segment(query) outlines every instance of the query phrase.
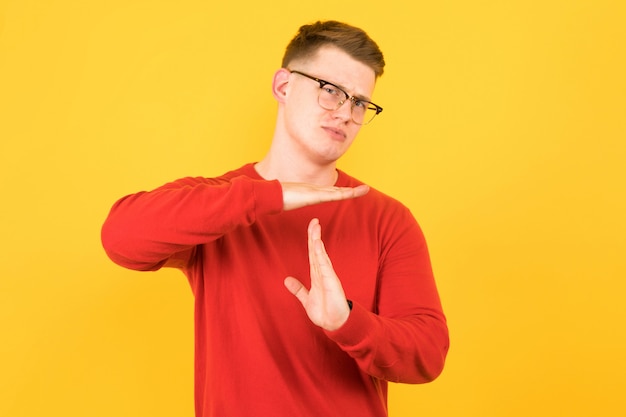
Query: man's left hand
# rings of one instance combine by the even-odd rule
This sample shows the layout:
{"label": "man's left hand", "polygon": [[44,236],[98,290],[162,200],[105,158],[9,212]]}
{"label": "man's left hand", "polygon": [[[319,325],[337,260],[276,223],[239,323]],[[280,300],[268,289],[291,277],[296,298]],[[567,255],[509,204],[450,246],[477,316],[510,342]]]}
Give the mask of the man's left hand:
{"label": "man's left hand", "polygon": [[321,227],[318,219],[312,219],[308,227],[308,251],[310,267],[311,288],[307,290],[305,286],[297,279],[293,277],[287,277],[284,282],[287,289],[299,299],[311,321],[318,326],[329,331],[337,330],[347,321],[350,311],[341,283],[334,270],[321,238]]}

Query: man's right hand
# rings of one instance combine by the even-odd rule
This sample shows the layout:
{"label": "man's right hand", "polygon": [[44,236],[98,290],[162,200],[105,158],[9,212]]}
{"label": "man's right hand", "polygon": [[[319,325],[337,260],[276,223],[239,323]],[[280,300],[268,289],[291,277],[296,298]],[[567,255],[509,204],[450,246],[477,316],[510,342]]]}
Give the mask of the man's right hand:
{"label": "man's right hand", "polygon": [[317,186],[303,183],[287,183],[281,183],[283,191],[283,200],[284,204],[283,209],[286,211],[295,209],[310,205],[333,201],[355,198],[365,195],[369,190],[369,186],[364,184],[356,187]]}

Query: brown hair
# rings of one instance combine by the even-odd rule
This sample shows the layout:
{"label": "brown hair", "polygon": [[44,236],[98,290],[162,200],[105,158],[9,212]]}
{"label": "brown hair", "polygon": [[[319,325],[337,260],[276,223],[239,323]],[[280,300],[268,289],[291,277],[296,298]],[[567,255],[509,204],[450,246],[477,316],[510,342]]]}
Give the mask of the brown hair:
{"label": "brown hair", "polygon": [[285,69],[293,60],[313,56],[322,46],[331,45],[342,50],[356,60],[370,67],[378,77],[383,74],[385,63],[383,55],[377,44],[361,29],[338,21],[319,21],[312,24],[301,26],[298,32],[288,45],[283,58],[282,65]]}

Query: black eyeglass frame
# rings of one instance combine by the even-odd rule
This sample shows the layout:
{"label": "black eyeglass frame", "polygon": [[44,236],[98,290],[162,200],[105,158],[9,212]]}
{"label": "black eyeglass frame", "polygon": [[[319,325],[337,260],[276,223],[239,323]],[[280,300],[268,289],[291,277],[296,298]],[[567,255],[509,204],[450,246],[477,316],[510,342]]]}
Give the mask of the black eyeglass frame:
{"label": "black eyeglass frame", "polygon": [[[366,125],[370,123],[375,117],[377,115],[383,111],[382,107],[370,101],[365,100],[352,96],[345,91],[343,89],[332,83],[324,80],[296,70],[287,69],[289,72],[301,75],[305,77],[315,81],[319,83],[321,90],[324,86],[329,85],[340,91],[344,94],[346,98],[340,101],[335,109],[326,109],[329,110],[337,110],[347,101],[351,101],[351,110],[357,101],[367,104],[369,109],[376,111],[374,115],[371,119],[364,123],[359,123],[353,120],[356,123],[362,125]],[[374,106],[374,108],[368,106]]]}

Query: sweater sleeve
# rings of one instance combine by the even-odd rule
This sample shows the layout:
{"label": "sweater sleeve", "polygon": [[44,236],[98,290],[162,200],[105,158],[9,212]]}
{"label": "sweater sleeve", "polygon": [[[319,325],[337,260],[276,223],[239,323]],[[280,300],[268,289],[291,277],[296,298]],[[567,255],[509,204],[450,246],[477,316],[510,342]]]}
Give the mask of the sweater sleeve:
{"label": "sweater sleeve", "polygon": [[186,178],[167,184],[152,191],[133,194],[122,198],[115,203],[103,225],[101,233],[102,244],[108,256],[116,263],[127,268],[137,270],[157,270],[164,266],[183,266],[189,261],[195,246],[212,241],[238,227],[253,224],[259,215],[281,212],[283,203],[281,186],[278,181],[255,180],[245,176],[229,179]]}
{"label": "sweater sleeve", "polygon": [[407,209],[403,216],[394,216],[398,220],[384,228],[392,238],[387,239],[380,262],[376,311],[372,312],[355,302],[347,322],[338,330],[325,334],[352,357],[363,371],[375,377],[386,381],[408,383],[425,383],[434,380],[442,372],[449,345],[448,329],[433,275],[426,243],[421,230]]}

